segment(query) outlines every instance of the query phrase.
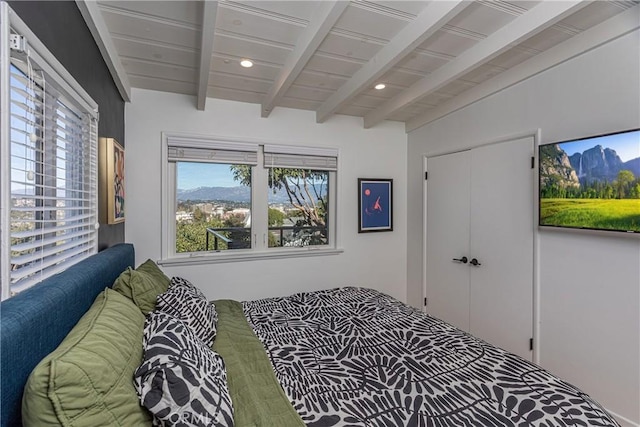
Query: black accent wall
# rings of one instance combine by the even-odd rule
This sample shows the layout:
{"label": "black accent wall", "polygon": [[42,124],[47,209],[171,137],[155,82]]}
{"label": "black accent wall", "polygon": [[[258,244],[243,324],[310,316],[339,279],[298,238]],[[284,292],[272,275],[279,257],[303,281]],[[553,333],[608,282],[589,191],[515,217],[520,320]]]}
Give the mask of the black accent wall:
{"label": "black accent wall", "polygon": [[[8,1],[10,6],[74,77],[99,106],[99,137],[113,137],[124,146],[124,103],[98,48],[81,14],[74,1],[15,1]],[[125,223],[113,225],[101,224],[99,231],[99,250],[124,241]]]}

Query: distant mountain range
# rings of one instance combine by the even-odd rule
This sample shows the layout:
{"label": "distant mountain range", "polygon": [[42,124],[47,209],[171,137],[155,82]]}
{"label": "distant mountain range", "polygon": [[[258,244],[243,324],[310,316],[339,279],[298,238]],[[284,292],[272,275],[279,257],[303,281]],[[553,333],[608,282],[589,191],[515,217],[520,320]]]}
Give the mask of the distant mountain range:
{"label": "distant mountain range", "polygon": [[576,187],[580,185],[597,181],[604,181],[611,182],[617,179],[620,170],[630,170],[636,177],[640,177],[640,157],[624,162],[620,159],[615,150],[597,145],[581,153],[575,153],[569,157],[558,145],[552,144],[540,147],[540,169],[541,185],[545,185],[550,178],[563,187]]}
{"label": "distant mountain range", "polygon": [[195,200],[222,200],[240,202],[250,202],[251,198],[250,188],[243,186],[238,186],[234,187],[200,187],[186,190],[180,189],[177,190],[177,199],[180,201]]}
{"label": "distant mountain range", "polygon": [[[245,202],[250,202],[251,198],[251,193],[249,188],[244,186],[236,186],[234,187],[201,187],[186,190],[182,189],[177,189],[177,199],[180,201],[194,200],[211,201],[215,200],[222,201]],[[285,204],[290,202],[287,193],[285,189],[277,190],[275,194],[270,189],[269,198],[270,202],[275,203],[281,203]]]}

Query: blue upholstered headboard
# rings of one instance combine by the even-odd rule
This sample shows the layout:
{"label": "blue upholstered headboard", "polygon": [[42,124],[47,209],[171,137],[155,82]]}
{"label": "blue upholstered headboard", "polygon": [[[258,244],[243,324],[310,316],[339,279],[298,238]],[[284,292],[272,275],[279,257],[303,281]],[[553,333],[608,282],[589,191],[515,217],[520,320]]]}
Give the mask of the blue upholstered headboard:
{"label": "blue upholstered headboard", "polygon": [[29,375],[38,362],[55,349],[92,304],[98,294],[106,287],[111,287],[119,274],[129,266],[135,266],[134,247],[130,244],[118,244],[91,256],[61,273],[47,279],[14,297],[0,303],[0,426],[21,426],[21,404],[23,389]]}

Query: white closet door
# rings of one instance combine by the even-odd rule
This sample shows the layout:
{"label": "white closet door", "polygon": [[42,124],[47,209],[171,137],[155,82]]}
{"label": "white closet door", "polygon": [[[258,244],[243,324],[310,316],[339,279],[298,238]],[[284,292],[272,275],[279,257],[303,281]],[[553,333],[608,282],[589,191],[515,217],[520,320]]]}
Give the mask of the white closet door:
{"label": "white closet door", "polygon": [[481,265],[470,267],[470,332],[474,335],[529,360],[533,357],[528,343],[533,333],[533,184],[534,174],[530,164],[534,145],[532,137],[480,147],[471,151],[470,232],[470,245],[469,258],[476,258]]}
{"label": "white closet door", "polygon": [[446,321],[463,330],[469,331],[469,279],[470,269],[467,265],[452,259],[469,255],[469,206],[470,156],[469,151],[457,153],[428,158],[426,163],[428,174],[426,193],[427,206],[426,219],[426,283],[428,302],[426,309],[427,313]]}

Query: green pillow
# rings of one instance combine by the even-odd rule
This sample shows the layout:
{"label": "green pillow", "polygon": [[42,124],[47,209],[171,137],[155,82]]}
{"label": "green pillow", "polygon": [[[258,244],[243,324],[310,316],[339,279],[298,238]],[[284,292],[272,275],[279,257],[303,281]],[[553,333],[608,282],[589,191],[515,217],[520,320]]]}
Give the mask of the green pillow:
{"label": "green pillow", "polygon": [[140,309],[145,315],[154,310],[156,305],[156,297],[168,289],[170,281],[151,259],[147,261],[134,270],[129,267],[118,277],[114,283],[113,289],[132,300]]}
{"label": "green pillow", "polygon": [[166,291],[170,285],[170,278],[166,276],[153,260],[149,259],[136,268],[136,270],[149,274],[154,277],[157,282],[162,285],[160,288],[163,291],[159,293],[161,293]]}
{"label": "green pillow", "polygon": [[23,423],[24,427],[51,425],[82,427],[105,426],[138,426],[151,425],[151,418],[147,410],[141,406],[133,384],[133,375],[143,356],[142,337],[145,318],[137,307],[128,299],[117,292],[107,288],[96,299],[91,307],[57,348],[38,364],[30,376],[25,387],[22,404]]}

